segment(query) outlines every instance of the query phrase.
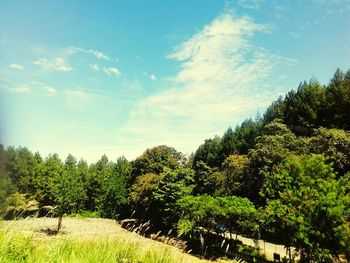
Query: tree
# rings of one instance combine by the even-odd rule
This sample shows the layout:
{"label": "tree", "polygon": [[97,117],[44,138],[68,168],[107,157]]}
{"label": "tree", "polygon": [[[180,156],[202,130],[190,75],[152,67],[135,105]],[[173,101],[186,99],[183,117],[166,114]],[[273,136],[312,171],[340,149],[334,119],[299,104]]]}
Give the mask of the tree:
{"label": "tree", "polygon": [[341,129],[350,130],[350,69],[345,73],[338,68],[326,89],[327,107],[328,127],[332,127]]}
{"label": "tree", "polygon": [[242,185],[245,181],[245,173],[247,169],[248,159],[246,155],[231,155],[226,158],[222,165],[223,176],[221,181],[217,182],[220,186],[221,191],[216,193],[218,195],[226,196],[235,195],[244,195]]}
{"label": "tree", "polygon": [[175,226],[179,220],[179,216],[176,212],[176,201],[185,196],[191,195],[194,187],[194,175],[193,171],[189,168],[182,167],[180,166],[174,170],[166,169],[162,174],[162,179],[159,183],[154,193],[154,200],[156,201],[159,213],[158,218],[162,220],[160,223],[167,227]]}
{"label": "tree", "polygon": [[14,188],[8,175],[5,169],[5,151],[3,147],[4,146],[0,144],[0,217],[5,211],[5,205],[4,205],[6,197],[13,193],[14,192]]}
{"label": "tree", "polygon": [[350,205],[349,184],[348,178],[342,180],[346,181],[337,181],[332,168],[326,161],[325,157],[321,155],[304,155],[291,157],[283,164],[278,166],[275,172],[267,174],[262,193],[268,200],[267,205],[265,209],[267,229],[271,231],[278,237],[285,242],[286,246],[293,246],[301,252],[301,262],[322,262],[330,255],[336,256],[341,253],[350,253],[350,228],[348,223],[350,219]]}
{"label": "tree", "polygon": [[229,229],[230,233],[236,232],[237,233],[247,233],[258,232],[259,228],[255,218],[256,214],[255,205],[246,198],[234,196],[220,197],[214,197],[207,195],[202,195],[198,196],[185,196],[178,200],[177,204],[182,214],[180,224],[181,224],[186,220],[192,222],[191,225],[197,228],[203,228],[207,230],[216,231],[216,227],[220,224],[224,225]]}
{"label": "tree", "polygon": [[160,145],[162,146],[157,146],[146,150],[142,155],[132,162],[132,170],[129,185],[130,186],[133,184],[137,177],[150,173],[159,175],[163,172],[165,168],[174,169],[180,165],[180,163],[184,161],[184,157],[182,153],[178,152],[173,148],[165,145]]}
{"label": "tree", "polygon": [[221,138],[217,136],[212,139],[209,139],[205,140],[204,144],[200,145],[196,151],[194,155],[193,162],[193,168],[196,169],[198,161],[199,162],[203,162],[207,165],[211,167],[220,167],[221,163]]}
{"label": "tree", "polygon": [[76,159],[70,153],[65,160],[63,175],[59,178],[57,178],[57,183],[54,194],[55,198],[55,202],[57,206],[56,211],[58,215],[58,225],[57,232],[60,230],[63,216],[66,213],[71,213],[77,211],[78,204],[82,201],[82,197],[84,196],[84,190],[82,180],[77,176]]}
{"label": "tree", "polygon": [[248,161],[244,179],[242,183],[242,188],[243,196],[247,197],[251,200],[256,203],[262,204],[264,200],[259,196],[259,192],[263,184],[266,172],[273,171],[276,166],[282,163],[290,156],[295,153],[303,153],[307,151],[304,141],[297,138],[286,125],[281,123],[277,120],[265,126],[262,132],[262,136],[259,136],[256,140],[257,142],[254,148],[249,151],[248,156]]}
{"label": "tree", "polygon": [[107,180],[104,187],[104,191],[102,201],[102,215],[105,217],[114,218],[118,218],[122,212],[123,208],[128,204],[128,198],[127,187],[126,183],[128,178],[130,177],[131,169],[131,165],[125,157],[119,157],[114,167],[113,173]]}
{"label": "tree", "polygon": [[54,205],[56,201],[55,198],[55,194],[57,191],[57,187],[59,184],[64,172],[64,166],[61,160],[57,154],[52,154],[47,157],[42,164],[42,166],[36,180],[37,184],[35,186],[36,190],[35,197],[39,202],[43,206],[50,205]]}
{"label": "tree", "polygon": [[108,159],[106,155],[104,155],[94,164],[90,164],[88,175],[86,179],[86,192],[87,198],[85,204],[86,208],[91,211],[99,211],[102,206],[102,202],[104,187],[109,178],[112,176],[114,167],[112,163]]}
{"label": "tree", "polygon": [[199,195],[205,194],[214,195],[217,191],[218,193],[222,190],[217,188],[220,187],[222,181],[223,173],[220,172],[218,168],[212,168],[202,161],[198,161],[196,164],[194,177],[195,183],[194,194]]}
{"label": "tree", "polygon": [[132,185],[130,195],[131,200],[135,207],[138,214],[143,218],[148,218],[152,217],[152,212],[156,210],[155,203],[154,194],[160,181],[161,181],[163,176],[157,174],[151,173],[146,174],[137,177],[135,183]]}
{"label": "tree", "polygon": [[342,176],[350,170],[350,133],[343,130],[333,129],[320,128],[316,130],[311,138],[309,138],[308,143],[311,153],[319,154],[323,154],[328,157],[327,162],[332,163],[335,170],[339,176]]}

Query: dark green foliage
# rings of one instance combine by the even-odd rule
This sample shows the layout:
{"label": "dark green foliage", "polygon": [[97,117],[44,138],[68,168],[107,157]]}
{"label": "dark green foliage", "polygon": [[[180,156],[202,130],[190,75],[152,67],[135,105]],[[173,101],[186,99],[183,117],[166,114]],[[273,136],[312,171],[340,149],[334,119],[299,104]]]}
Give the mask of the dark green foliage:
{"label": "dark green foliage", "polygon": [[219,167],[221,163],[220,161],[221,157],[220,158],[221,150],[221,138],[217,136],[214,138],[205,140],[204,144],[200,145],[198,149],[196,151],[193,158],[193,168],[196,169],[197,165],[197,163],[202,162],[211,167]]}
{"label": "dark green foliage", "polygon": [[126,182],[130,175],[131,171],[131,164],[123,157],[120,158],[119,157],[115,166],[113,174],[109,177],[105,183],[104,191],[102,201],[102,216],[112,218],[117,218],[128,203],[128,195],[126,187]]}
{"label": "dark green foliage", "polygon": [[5,156],[5,152],[3,147],[4,146],[0,144],[0,216],[4,213],[5,209],[5,207],[4,203],[7,196],[14,192],[14,188],[8,175],[6,170],[5,169],[5,161],[4,163]]}
{"label": "dark green foliage", "polygon": [[240,196],[244,195],[244,184],[246,181],[246,174],[248,159],[246,155],[231,155],[226,158],[222,165],[222,172],[223,176],[219,178],[218,184],[218,188],[216,192],[218,196],[229,195],[240,195]]}
{"label": "dark green foliage", "polygon": [[77,169],[76,165],[77,161],[72,155],[68,155],[65,162],[64,167],[63,173],[60,177],[56,179],[56,186],[54,192],[55,202],[57,206],[56,210],[59,215],[63,215],[65,213],[70,213],[78,211],[84,199],[85,195],[85,191],[83,183],[82,178],[78,177]]}
{"label": "dark green foliage", "polygon": [[217,191],[221,181],[220,179],[222,174],[218,169],[219,168],[212,168],[202,161],[196,162],[194,178],[195,182],[194,194],[198,195],[205,194],[213,195]]}
{"label": "dark green foliage", "polygon": [[242,183],[242,195],[248,197],[253,201],[260,204],[264,202],[263,201],[258,194],[262,186],[264,179],[264,174],[268,171],[273,171],[275,166],[285,161],[290,155],[297,153],[303,153],[307,150],[304,144],[303,140],[299,140],[285,125],[276,120],[265,126],[262,132],[263,135],[256,138],[257,142],[253,149],[250,150],[248,154],[248,163],[245,171],[246,175]]}
{"label": "dark green foliage", "polygon": [[336,128],[350,130],[350,69],[345,73],[338,69],[335,73],[333,78],[327,86],[323,86],[313,79],[309,83],[305,82],[301,83],[296,91],[292,90],[283,99],[281,97],[270,105],[264,115],[263,122],[266,124],[277,118],[280,119],[291,128],[293,132],[303,135],[310,135],[313,129],[321,126],[331,128]]}
{"label": "dark green foliage", "polygon": [[327,110],[328,123],[327,127],[331,127],[343,129],[350,130],[350,69],[345,73],[338,69],[335,73],[328,86],[326,92],[327,106],[328,112]]}
{"label": "dark green foliage", "polygon": [[159,211],[159,216],[162,220],[162,224],[168,227],[175,227],[179,219],[179,216],[176,212],[176,201],[180,199],[185,196],[191,195],[194,187],[194,175],[193,171],[189,168],[179,167],[174,170],[167,169],[163,172],[162,176],[162,180],[160,181],[154,194],[154,198],[158,207]]}
{"label": "dark green foliage", "polygon": [[228,129],[224,135],[221,141],[221,153],[222,161],[230,155],[235,154],[247,154],[249,149],[250,149],[254,146],[256,137],[260,135],[262,126],[262,122],[259,118],[255,121],[250,118],[243,121],[241,125],[236,127],[233,132],[232,129]]}

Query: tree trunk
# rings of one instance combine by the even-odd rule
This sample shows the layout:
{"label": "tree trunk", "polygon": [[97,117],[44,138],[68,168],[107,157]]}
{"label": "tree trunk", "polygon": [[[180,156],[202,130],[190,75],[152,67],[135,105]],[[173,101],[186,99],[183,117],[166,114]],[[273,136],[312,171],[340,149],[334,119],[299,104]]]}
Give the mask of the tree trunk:
{"label": "tree trunk", "polygon": [[62,224],[63,215],[59,215],[58,220],[57,233],[60,231]]}

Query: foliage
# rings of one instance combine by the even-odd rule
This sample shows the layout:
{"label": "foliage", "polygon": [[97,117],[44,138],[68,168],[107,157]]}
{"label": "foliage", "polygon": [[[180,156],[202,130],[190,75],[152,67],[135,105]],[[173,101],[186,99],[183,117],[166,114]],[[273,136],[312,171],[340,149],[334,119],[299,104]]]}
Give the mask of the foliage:
{"label": "foliage", "polygon": [[256,210],[253,204],[248,199],[234,196],[222,197],[214,197],[206,195],[202,195],[200,196],[186,196],[179,200],[177,203],[182,214],[182,220],[188,220],[197,227],[202,227],[209,230],[216,231],[216,227],[219,223],[229,228],[230,232],[249,233],[259,231],[256,223],[255,222]]}
{"label": "foliage", "polygon": [[208,139],[186,160],[183,154],[168,146],[162,145],[147,149],[141,156],[130,162],[123,157],[114,162],[104,155],[95,163],[89,164],[83,160],[78,161],[70,154],[64,162],[55,153],[44,158],[24,147],[0,147],[0,211],[25,211],[28,207],[55,206],[56,215],[85,213],[117,218],[132,214],[142,221],[151,221],[153,227],[161,230],[178,228],[179,233],[189,236],[194,234],[193,229],[204,229],[215,231],[218,224],[224,224],[230,232],[243,233],[255,237],[275,237],[278,242],[297,247],[302,253],[302,261],[321,261],[333,254],[349,253],[350,177],[350,70],[344,72],[337,70],[328,85],[323,86],[314,79],[300,84],[298,88],[287,93],[285,97],[280,97],[269,106],[262,118],[247,119],[234,129],[229,128],[223,135]]}
{"label": "foliage", "polygon": [[[350,229],[348,223],[350,219],[350,196],[343,184],[336,180],[336,176],[333,172],[332,167],[326,163],[325,157],[318,155],[293,156],[284,164],[279,166],[276,171],[267,175],[264,185],[263,193],[269,201],[265,209],[266,215],[266,222],[268,229],[284,240],[287,246],[293,246],[301,251],[301,260],[307,261],[312,260],[320,262],[329,254],[336,255],[343,252],[349,253],[350,243]],[[345,185],[349,185],[349,181],[347,181]]]}
{"label": "foliage", "polygon": [[347,171],[350,171],[350,133],[343,130],[333,129],[320,128],[315,131],[313,136],[309,138],[308,143],[310,150],[310,152],[318,154],[323,154],[328,158],[328,162],[333,164],[335,170],[339,176],[343,176]]}
{"label": "foliage", "polygon": [[105,192],[103,193],[102,206],[102,216],[112,218],[117,218],[124,207],[128,202],[128,198],[126,186],[126,181],[130,174],[131,170],[131,164],[123,157],[118,159],[114,169],[114,173],[109,177],[105,183],[105,188],[104,186]]}
{"label": "foliage", "polygon": [[248,164],[245,172],[246,174],[242,183],[242,191],[243,195],[249,198],[256,203],[260,204],[264,202],[259,195],[259,191],[261,190],[266,172],[271,171],[279,164],[284,162],[288,157],[295,153],[303,153],[306,149],[303,141],[298,139],[285,125],[276,120],[265,126],[262,132],[262,135],[256,139],[257,142],[253,149],[250,150],[248,154]]}
{"label": "foliage", "polygon": [[178,152],[173,148],[165,145],[160,145],[162,146],[157,146],[147,150],[139,157],[135,159],[132,163],[131,181],[128,183],[132,184],[138,176],[144,175],[148,173],[159,174],[163,172],[165,168],[173,169],[179,166],[180,162],[184,160],[182,153]]}

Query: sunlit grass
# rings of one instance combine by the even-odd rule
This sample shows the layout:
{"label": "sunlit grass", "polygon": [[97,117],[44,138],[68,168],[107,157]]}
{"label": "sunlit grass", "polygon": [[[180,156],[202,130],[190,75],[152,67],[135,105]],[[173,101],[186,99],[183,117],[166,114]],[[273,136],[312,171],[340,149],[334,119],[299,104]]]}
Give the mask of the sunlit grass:
{"label": "sunlit grass", "polygon": [[73,262],[89,262],[93,263],[98,262],[129,262],[162,263],[183,262],[181,256],[176,255],[167,249],[153,248],[144,249],[142,245],[136,242],[129,242],[129,241],[100,238],[89,240],[79,240],[75,238],[60,238],[54,239],[49,242],[37,242],[32,234],[20,233],[15,233],[14,231],[2,229],[0,233],[0,262]]}
{"label": "sunlit grass", "polygon": [[190,255],[168,245],[148,239],[122,229],[113,220],[95,219],[83,219],[65,218],[62,231],[57,235],[49,236],[40,230],[56,227],[57,219],[51,218],[39,218],[35,219],[24,219],[12,221],[0,221],[0,263],[17,262],[62,262],[81,263],[89,262],[93,263],[97,262],[136,263],[170,263],[175,262],[185,263],[210,262]]}

